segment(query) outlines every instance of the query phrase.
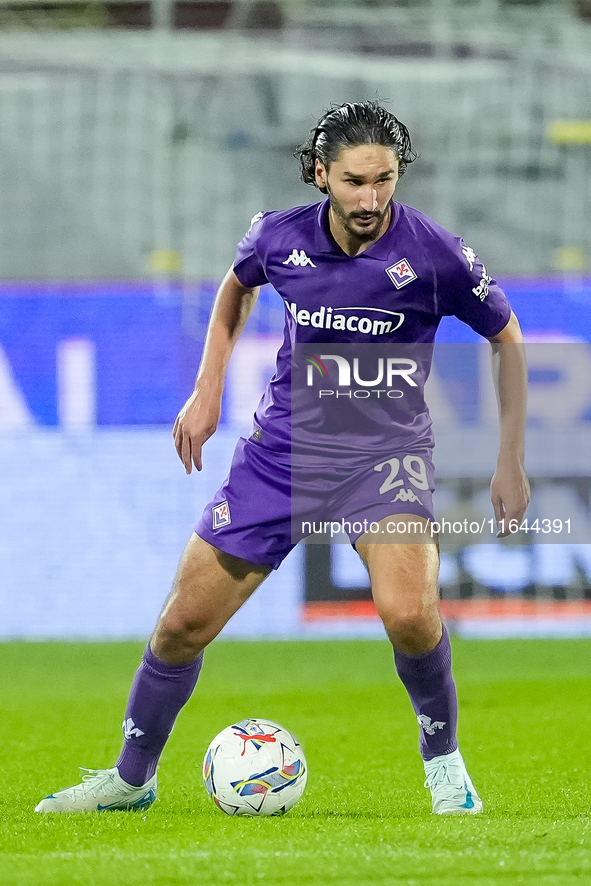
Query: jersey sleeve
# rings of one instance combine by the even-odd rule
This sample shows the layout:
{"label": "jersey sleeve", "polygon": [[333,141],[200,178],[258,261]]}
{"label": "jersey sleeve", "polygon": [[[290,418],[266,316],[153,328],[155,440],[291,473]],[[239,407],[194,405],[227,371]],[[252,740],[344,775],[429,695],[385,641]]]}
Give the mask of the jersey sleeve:
{"label": "jersey sleeve", "polygon": [[479,334],[485,337],[494,336],[504,328],[508,322],[511,314],[511,308],[503,291],[497,283],[487,272],[486,268],[472,249],[459,238],[454,238],[443,266],[443,273],[438,276],[438,289],[441,313],[456,316]]}
{"label": "jersey sleeve", "polygon": [[260,212],[253,217],[249,229],[238,245],[236,257],[233,266],[234,273],[242,285],[248,287],[260,286],[268,282],[262,260],[261,238],[263,233],[265,213]]}

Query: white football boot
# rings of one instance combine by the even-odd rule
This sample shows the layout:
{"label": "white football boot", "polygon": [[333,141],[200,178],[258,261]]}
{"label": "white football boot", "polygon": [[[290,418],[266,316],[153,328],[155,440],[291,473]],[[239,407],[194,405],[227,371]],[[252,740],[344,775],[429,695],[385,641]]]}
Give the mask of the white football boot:
{"label": "white football boot", "polygon": [[442,815],[477,814],[483,811],[483,804],[474,787],[468,774],[459,748],[450,754],[436,757],[429,761],[424,761],[424,765],[426,777],[425,786],[431,790],[432,798],[432,813]]}
{"label": "white football boot", "polygon": [[156,773],[144,786],[136,787],[128,784],[122,780],[116,768],[99,770],[81,769],[89,774],[83,776],[82,783],[59,791],[43,799],[35,808],[35,812],[44,813],[92,812],[110,810],[145,810],[155,801],[157,792],[157,778]]}

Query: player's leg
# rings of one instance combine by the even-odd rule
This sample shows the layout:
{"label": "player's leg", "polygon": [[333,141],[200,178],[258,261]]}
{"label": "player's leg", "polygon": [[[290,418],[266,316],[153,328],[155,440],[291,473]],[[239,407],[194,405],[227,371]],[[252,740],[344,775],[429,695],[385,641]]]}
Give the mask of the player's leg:
{"label": "player's leg", "polygon": [[183,554],[172,589],[134,679],[123,723],[124,747],[114,769],[94,771],[81,784],[43,800],[36,811],[88,811],[107,808],[144,808],[154,800],[156,785],[156,765],[179,712],[191,695],[201,668],[202,651],[271,571],[279,565],[292,548],[290,512],[291,503],[289,447],[285,454],[267,450],[255,435],[249,440],[241,439],[236,448],[228,477],[205,509]]}
{"label": "player's leg", "polygon": [[39,812],[61,812],[90,811],[119,808],[147,808],[155,798],[157,764],[178,714],[193,692],[201,667],[203,650],[270,572],[272,567],[256,565],[223,553],[193,533],[184,551],[170,595],[160,615],[153,635],[134,678],[124,718],[124,746],[115,767],[107,770],[92,770],[82,783],[44,799],[35,809]]}
{"label": "player's leg", "polygon": [[181,666],[191,664],[200,653],[215,637],[271,571],[271,566],[254,564],[221,551],[194,533],[189,540],[182,556],[172,589],[160,615],[150,642],[151,649],[160,660],[172,666]]}
{"label": "player's leg", "polygon": [[170,595],[159,617],[156,627],[134,679],[124,718],[124,746],[116,766],[123,780],[132,785],[142,785],[155,773],[158,760],[180,710],[191,696],[200,672],[204,650],[270,572],[271,567],[252,564],[222,552],[193,533],[183,553]]}
{"label": "player's leg", "polygon": [[[356,548],[368,568],[374,601],[394,650],[397,671],[408,692],[421,726],[421,752],[424,760],[456,750],[457,701],[454,682],[451,673],[451,654],[448,634],[442,627],[439,609],[438,574],[439,562],[437,544],[427,535],[423,537],[424,543],[370,543],[368,532],[357,541]],[[394,518],[399,526],[408,520],[426,525],[427,521],[415,516],[399,514]]]}
{"label": "player's leg", "polygon": [[356,548],[368,568],[375,605],[394,648],[396,669],[408,693],[420,726],[420,747],[428,783],[433,795],[433,811],[439,813],[479,812],[483,808],[465,769],[457,744],[457,694],[453,677],[450,639],[440,617],[438,583],[439,556],[437,544],[428,531],[428,521],[413,515],[398,514],[379,522],[379,536],[390,520],[400,525],[420,522],[423,528],[405,537],[398,532],[399,542],[390,544],[374,543],[369,532],[356,541]]}

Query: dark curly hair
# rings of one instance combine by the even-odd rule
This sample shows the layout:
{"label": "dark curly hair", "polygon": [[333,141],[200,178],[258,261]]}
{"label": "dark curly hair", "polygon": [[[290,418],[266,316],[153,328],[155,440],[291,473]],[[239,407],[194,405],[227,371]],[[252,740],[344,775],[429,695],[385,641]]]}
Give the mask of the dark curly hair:
{"label": "dark curly hair", "polygon": [[[315,184],[315,160],[320,160],[326,168],[337,159],[341,149],[370,144],[376,144],[394,149],[399,159],[399,175],[403,174],[408,164],[414,161],[417,156],[412,147],[408,129],[392,114],[376,102],[366,101],[333,106],[324,113],[304,144],[298,146],[294,154],[301,164],[301,179],[308,184]],[[323,193],[327,193],[326,188],[318,188]]]}

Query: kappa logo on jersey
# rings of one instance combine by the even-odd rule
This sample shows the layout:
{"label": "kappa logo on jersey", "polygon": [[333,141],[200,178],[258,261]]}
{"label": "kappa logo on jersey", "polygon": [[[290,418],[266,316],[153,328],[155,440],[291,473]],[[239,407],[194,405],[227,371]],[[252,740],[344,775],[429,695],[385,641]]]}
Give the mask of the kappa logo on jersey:
{"label": "kappa logo on jersey", "polygon": [[403,258],[391,266],[386,268],[386,272],[394,284],[397,289],[399,289],[418,278],[407,259]]}
{"label": "kappa logo on jersey", "polygon": [[249,232],[255,224],[263,218],[264,212],[260,211],[252,217],[251,222],[249,229]]}
{"label": "kappa logo on jersey", "polygon": [[310,266],[315,268],[316,266],[313,262],[307,255],[303,249],[298,251],[295,247],[286,260],[281,263],[285,265],[292,264],[297,267],[301,267]]}
{"label": "kappa logo on jersey", "polygon": [[434,735],[436,730],[442,730],[446,725],[446,721],[431,721],[431,718],[425,715],[418,715],[417,718],[419,724],[428,735]]}
{"label": "kappa logo on jersey", "polygon": [[462,252],[468,262],[470,271],[473,271],[474,263],[477,257],[475,252],[468,246],[464,245],[462,248]]}
{"label": "kappa logo on jersey", "polygon": [[224,500],[222,503],[212,508],[213,524],[213,530],[225,526],[231,523],[231,519],[228,502]]}

